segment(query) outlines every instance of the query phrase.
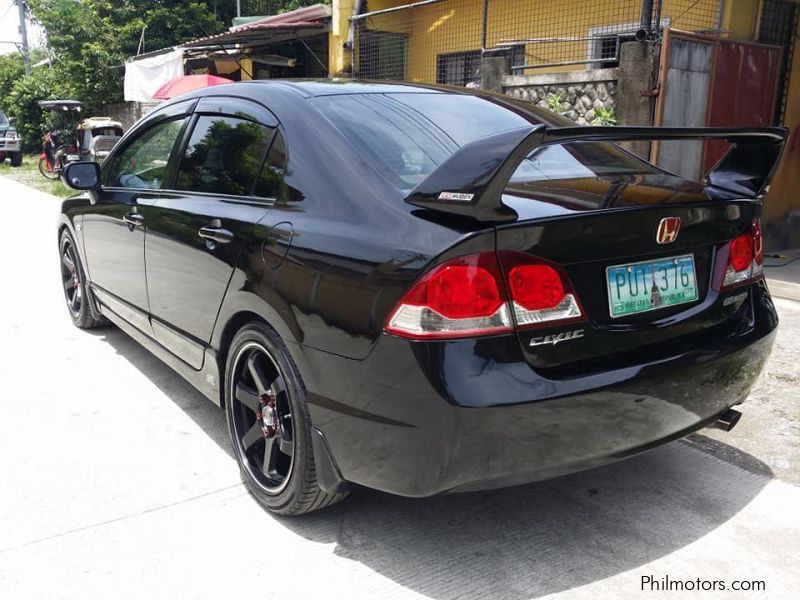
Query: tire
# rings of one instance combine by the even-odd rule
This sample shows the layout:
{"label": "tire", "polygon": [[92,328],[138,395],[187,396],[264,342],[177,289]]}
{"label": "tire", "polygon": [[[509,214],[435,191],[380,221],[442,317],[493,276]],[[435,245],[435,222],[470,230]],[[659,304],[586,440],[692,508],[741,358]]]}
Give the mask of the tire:
{"label": "tire", "polygon": [[61,264],[62,285],[70,318],[75,326],[82,329],[91,329],[107,325],[109,323],[104,319],[96,319],[92,314],[90,306],[90,297],[87,293],[85,276],[80,263],[77,248],[69,231],[65,228],[60,237],[59,245]]}
{"label": "tire", "polygon": [[22,164],[22,153],[20,152],[10,153],[10,162],[12,167],[20,167]]}
{"label": "tire", "polygon": [[40,158],[38,165],[38,168],[41,175],[47,179],[55,180],[60,176],[54,171],[50,171],[47,166],[47,162],[45,158]]}
{"label": "tire", "polygon": [[264,323],[253,322],[240,329],[231,342],[226,363],[225,392],[225,408],[230,438],[243,481],[253,497],[270,512],[283,515],[298,515],[318,510],[342,500],[348,493],[329,494],[320,488],[317,481],[305,387],[298,371],[286,347],[276,332]]}

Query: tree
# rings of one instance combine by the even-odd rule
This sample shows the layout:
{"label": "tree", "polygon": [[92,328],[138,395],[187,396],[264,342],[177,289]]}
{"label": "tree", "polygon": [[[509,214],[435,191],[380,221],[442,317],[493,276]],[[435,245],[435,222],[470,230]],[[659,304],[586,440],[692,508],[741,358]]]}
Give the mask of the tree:
{"label": "tree", "polygon": [[24,67],[22,57],[17,51],[11,54],[0,55],[0,110],[7,112],[9,108],[9,95],[15,83],[24,77]]}
{"label": "tree", "polygon": [[277,14],[297,9],[306,6],[317,4],[331,4],[330,0],[242,0],[241,4],[243,15],[263,16]]}
{"label": "tree", "polygon": [[[47,123],[36,102],[43,99],[68,98],[84,101],[88,113],[99,111],[104,104],[118,102],[123,99],[124,63],[137,54],[144,30],[144,50],[151,51],[171,47],[194,38],[222,32],[231,24],[237,6],[234,0],[27,0],[29,16],[44,28],[52,64],[50,68],[38,68],[28,77],[22,77],[21,60],[13,55],[0,58],[0,106],[15,117],[28,149],[37,144]],[[274,14],[317,3],[317,0],[242,0],[243,13],[251,15]]]}

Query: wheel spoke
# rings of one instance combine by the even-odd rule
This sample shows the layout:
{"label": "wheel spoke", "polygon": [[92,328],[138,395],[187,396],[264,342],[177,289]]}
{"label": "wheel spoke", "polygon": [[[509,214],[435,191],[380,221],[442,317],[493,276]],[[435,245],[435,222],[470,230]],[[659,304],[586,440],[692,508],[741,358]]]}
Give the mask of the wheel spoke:
{"label": "wheel spoke", "polygon": [[270,386],[276,396],[279,396],[281,393],[285,393],[286,391],[282,377],[277,376],[275,380],[270,384]]}
{"label": "wheel spoke", "polygon": [[248,369],[257,388],[259,394],[265,394],[269,388],[269,385],[267,385],[268,379],[265,377],[261,368],[256,361],[257,353],[253,351],[248,358],[247,363]]}
{"label": "wheel spoke", "polygon": [[263,460],[262,468],[262,472],[265,476],[269,477],[272,470],[272,465],[274,458],[274,450],[276,443],[276,438],[266,439],[266,442]]}
{"label": "wheel spoke", "polygon": [[263,435],[260,423],[257,420],[253,425],[248,431],[242,438],[241,442],[244,449],[247,450],[260,439],[262,439]]}
{"label": "wheel spoke", "polygon": [[62,262],[67,269],[71,272],[75,272],[75,265],[71,258],[67,252],[66,251],[63,255]]}
{"label": "wheel spoke", "polygon": [[75,288],[74,282],[70,277],[63,282],[64,284],[64,289],[67,290],[71,290]]}
{"label": "wheel spoke", "polygon": [[257,393],[248,386],[241,382],[236,385],[235,396],[238,401],[254,412],[258,412],[259,408],[259,398]]}
{"label": "wheel spoke", "polygon": [[79,295],[77,291],[78,290],[76,290],[73,296],[70,298],[69,303],[70,307],[74,310],[77,310],[79,305]]}
{"label": "wheel spoke", "polygon": [[289,456],[293,455],[294,446],[292,442],[285,439],[281,436],[278,440],[280,451],[284,454]]}

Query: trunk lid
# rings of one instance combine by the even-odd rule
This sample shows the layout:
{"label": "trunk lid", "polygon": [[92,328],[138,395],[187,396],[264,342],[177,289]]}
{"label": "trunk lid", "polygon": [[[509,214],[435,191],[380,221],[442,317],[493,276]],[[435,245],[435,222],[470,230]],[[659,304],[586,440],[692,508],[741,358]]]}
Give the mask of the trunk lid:
{"label": "trunk lid", "polygon": [[[714,330],[721,331],[742,302],[723,305],[719,284],[727,262],[727,246],[730,241],[747,230],[760,213],[760,203],[753,201],[712,201],[704,194],[702,186],[670,176],[640,177],[637,181],[604,180],[584,181],[547,181],[507,187],[503,202],[531,219],[497,227],[497,250],[524,254],[563,265],[587,319],[579,322],[548,324],[526,329],[517,328],[517,335],[526,359],[533,368],[556,375],[568,368],[571,373],[615,368],[636,363],[642,352],[652,351],[666,356],[688,350],[699,336]],[[691,257],[694,265],[697,296],[695,300],[621,316],[612,316],[609,298],[608,268],[677,257]],[[655,238],[662,219],[679,217],[681,224],[676,240],[660,245]],[[556,201],[553,190],[569,190],[566,201]]]}

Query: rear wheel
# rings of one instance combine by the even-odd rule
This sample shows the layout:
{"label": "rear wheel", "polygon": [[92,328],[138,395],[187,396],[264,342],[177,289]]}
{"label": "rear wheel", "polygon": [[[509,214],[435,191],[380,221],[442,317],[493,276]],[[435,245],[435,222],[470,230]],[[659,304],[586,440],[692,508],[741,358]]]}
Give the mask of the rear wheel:
{"label": "rear wheel", "polygon": [[54,171],[49,169],[47,161],[45,158],[40,158],[38,165],[39,171],[41,175],[48,179],[57,179],[59,174]]}
{"label": "rear wheel", "polygon": [[243,327],[232,340],[227,360],[225,402],[229,433],[244,482],[254,497],[269,510],[278,514],[297,515],[320,509],[343,499],[347,494],[329,494],[318,487],[311,438],[311,427],[302,380],[284,344],[273,330],[264,324],[256,322]]}
{"label": "rear wheel", "polygon": [[60,239],[61,278],[68,311],[74,325],[83,329],[89,329],[99,327],[106,324],[105,320],[93,318],[86,289],[86,284],[74,241],[69,231],[65,229],[62,233]]}
{"label": "rear wheel", "polygon": [[20,167],[22,163],[22,153],[20,152],[10,153],[10,162],[12,167]]}

